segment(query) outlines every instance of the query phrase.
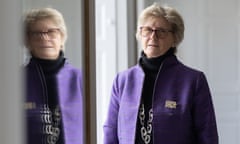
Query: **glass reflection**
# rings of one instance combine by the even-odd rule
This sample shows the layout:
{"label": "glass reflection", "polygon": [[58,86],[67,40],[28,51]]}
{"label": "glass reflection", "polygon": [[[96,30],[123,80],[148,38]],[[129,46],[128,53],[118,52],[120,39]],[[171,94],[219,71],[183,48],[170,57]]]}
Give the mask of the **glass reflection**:
{"label": "glass reflection", "polygon": [[[27,52],[27,60],[25,68],[26,88],[25,111],[26,109],[26,127],[27,143],[32,144],[32,143],[39,144],[51,144],[64,143],[66,144],[83,143],[83,119],[82,102],[83,98],[82,93],[83,91],[82,72],[79,67],[81,67],[81,58],[81,49],[68,49],[70,50],[80,52],[74,55],[70,53],[66,56],[67,45],[65,46],[67,38],[67,27],[65,23],[65,19],[64,14],[57,9],[43,6],[40,8],[35,8],[32,6],[27,11],[24,16],[24,42]],[[70,40],[70,42],[76,42],[76,40]],[[78,60],[73,58],[78,57]],[[75,37],[70,35],[69,35],[69,37]]]}

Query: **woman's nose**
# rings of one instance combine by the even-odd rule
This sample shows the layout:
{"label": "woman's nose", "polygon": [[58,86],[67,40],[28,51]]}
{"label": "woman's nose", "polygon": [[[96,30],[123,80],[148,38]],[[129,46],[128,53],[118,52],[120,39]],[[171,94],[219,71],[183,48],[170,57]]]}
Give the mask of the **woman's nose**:
{"label": "woman's nose", "polygon": [[157,35],[156,31],[152,31],[151,35],[150,36],[151,39],[158,39],[158,35]]}
{"label": "woman's nose", "polygon": [[42,32],[40,37],[42,38],[40,39],[48,40],[49,38],[48,33],[46,32]]}

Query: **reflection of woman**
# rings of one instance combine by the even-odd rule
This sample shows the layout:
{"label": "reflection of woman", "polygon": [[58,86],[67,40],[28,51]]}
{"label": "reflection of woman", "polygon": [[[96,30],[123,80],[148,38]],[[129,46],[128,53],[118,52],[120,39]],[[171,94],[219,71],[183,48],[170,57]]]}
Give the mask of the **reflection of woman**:
{"label": "reflection of woman", "polygon": [[137,34],[137,39],[141,42],[143,49],[138,65],[134,66],[123,72],[119,73],[116,77],[113,85],[109,109],[107,119],[104,128],[104,132],[105,136],[104,141],[105,144],[165,144],[218,144],[218,136],[213,104],[207,81],[203,73],[188,67],[181,63],[175,56],[176,48],[182,40],[184,35],[184,24],[182,19],[176,10],[170,7],[163,7],[157,4],[153,4],[144,10],[139,17]]}
{"label": "reflection of woman", "polygon": [[25,32],[25,44],[31,56],[30,61],[26,67],[26,103],[25,105],[27,113],[27,143],[32,144],[82,144],[82,77],[80,71],[69,64],[64,56],[64,46],[67,35],[65,23],[61,13],[54,9],[50,8],[44,8],[42,9],[34,9],[28,12],[24,20]]}

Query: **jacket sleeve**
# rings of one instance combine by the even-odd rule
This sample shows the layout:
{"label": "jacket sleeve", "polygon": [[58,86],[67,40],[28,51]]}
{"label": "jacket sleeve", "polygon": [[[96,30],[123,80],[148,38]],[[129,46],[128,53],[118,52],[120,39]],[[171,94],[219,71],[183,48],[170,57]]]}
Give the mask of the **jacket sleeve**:
{"label": "jacket sleeve", "polygon": [[118,144],[118,133],[117,135],[118,128],[117,130],[118,120],[119,104],[120,98],[118,97],[120,97],[118,85],[118,77],[117,75],[113,83],[112,90],[111,94],[110,101],[108,109],[107,117],[105,123],[103,127],[104,133],[104,144]]}
{"label": "jacket sleeve", "polygon": [[195,94],[193,104],[193,111],[194,127],[196,134],[196,144],[218,144],[218,135],[216,121],[213,103],[209,88],[205,75],[202,73],[199,74],[196,84]]}

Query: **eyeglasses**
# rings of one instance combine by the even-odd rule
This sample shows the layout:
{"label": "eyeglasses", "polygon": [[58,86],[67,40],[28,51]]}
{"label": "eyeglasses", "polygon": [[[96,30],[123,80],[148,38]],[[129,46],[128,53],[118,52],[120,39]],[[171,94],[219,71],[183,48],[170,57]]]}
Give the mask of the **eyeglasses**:
{"label": "eyeglasses", "polygon": [[59,32],[59,28],[50,28],[52,29],[48,29],[47,31],[29,31],[28,33],[30,37],[31,38],[35,40],[44,39],[46,39],[45,35],[46,37],[47,35],[47,39],[53,39],[57,37],[60,31]]}
{"label": "eyeglasses", "polygon": [[163,28],[153,29],[151,27],[143,26],[141,27],[140,28],[140,32],[141,36],[146,37],[151,37],[152,33],[155,32],[157,38],[160,39],[158,38],[163,38],[167,37],[167,36],[169,32],[173,32],[172,30],[164,29]]}

